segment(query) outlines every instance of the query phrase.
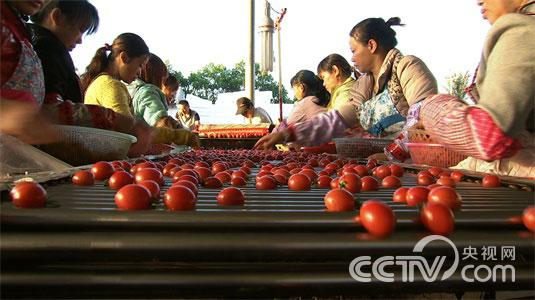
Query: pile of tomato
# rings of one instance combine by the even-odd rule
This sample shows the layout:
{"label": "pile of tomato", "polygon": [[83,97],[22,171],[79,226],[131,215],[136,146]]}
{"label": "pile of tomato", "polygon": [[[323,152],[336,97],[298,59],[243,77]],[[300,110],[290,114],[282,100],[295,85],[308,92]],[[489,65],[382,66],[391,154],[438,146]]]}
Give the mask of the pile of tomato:
{"label": "pile of tomato", "polygon": [[[256,190],[271,190],[285,186],[294,191],[306,191],[312,189],[326,189],[324,201],[326,211],[335,212],[360,211],[354,220],[362,225],[372,235],[386,237],[395,230],[396,218],[392,208],[380,200],[372,199],[360,204],[358,194],[383,188],[396,189],[391,200],[412,207],[419,207],[420,221],[431,233],[446,235],[452,232],[455,224],[454,213],[462,207],[462,199],[455,189],[457,183],[463,180],[464,174],[458,171],[451,172],[440,168],[432,168],[419,172],[416,177],[418,187],[403,187],[401,178],[406,170],[397,164],[381,165],[375,160],[368,160],[366,164],[360,164],[356,161],[323,154],[312,154],[304,152],[287,152],[252,150],[195,150],[164,158],[160,161],[151,161],[140,159],[133,161],[96,162],[91,169],[76,172],[72,178],[73,184],[91,186],[97,181],[104,181],[109,188],[117,191],[114,198],[117,208],[121,210],[140,210],[149,209],[160,200],[171,211],[195,210],[200,186],[210,189],[222,189],[216,198],[218,205],[244,205],[246,198],[241,188],[249,183],[253,168],[260,168],[254,179]],[[27,208],[44,207],[46,203],[46,190],[36,182],[23,182],[16,185],[10,192],[13,203],[18,207]],[[524,211],[523,220],[527,228],[535,232],[535,207],[531,206]],[[497,176],[489,175],[483,179],[483,187],[495,187],[501,185]],[[165,176],[172,181],[172,185],[164,191]]]}

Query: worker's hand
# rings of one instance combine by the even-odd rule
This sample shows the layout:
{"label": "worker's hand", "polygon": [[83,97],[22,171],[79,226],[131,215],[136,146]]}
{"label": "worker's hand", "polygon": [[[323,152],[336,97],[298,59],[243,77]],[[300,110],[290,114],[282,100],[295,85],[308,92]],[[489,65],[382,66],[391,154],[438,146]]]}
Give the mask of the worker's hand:
{"label": "worker's hand", "polygon": [[0,99],[0,132],[13,136],[28,144],[44,144],[56,142],[61,139],[59,132],[53,126],[49,120],[45,116],[40,114],[39,109],[36,105],[20,101],[5,99]]}
{"label": "worker's hand", "polygon": [[135,119],[132,131],[137,138],[137,142],[133,144],[130,148],[128,155],[130,157],[138,157],[147,152],[153,142],[155,133],[154,128],[150,126],[142,119]]}
{"label": "worker's hand", "polygon": [[261,149],[268,150],[273,148],[276,144],[283,143],[284,141],[284,134],[281,132],[275,132],[277,133],[272,133],[263,137],[259,139],[253,148],[254,149]]}
{"label": "worker's hand", "polygon": [[191,132],[191,135],[189,140],[187,144],[189,146],[196,149],[200,148],[200,142],[199,137],[197,133]]}

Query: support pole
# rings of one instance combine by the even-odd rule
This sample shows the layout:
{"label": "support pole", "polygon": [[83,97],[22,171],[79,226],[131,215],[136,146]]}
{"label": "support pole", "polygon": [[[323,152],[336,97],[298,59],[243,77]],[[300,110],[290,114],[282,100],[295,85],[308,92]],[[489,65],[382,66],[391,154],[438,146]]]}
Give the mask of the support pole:
{"label": "support pole", "polygon": [[255,61],[254,63],[255,31],[254,21],[255,13],[255,0],[250,0],[249,32],[248,39],[248,47],[249,51],[248,56],[245,67],[245,90],[249,97],[254,104],[255,100],[254,98],[255,84]]}

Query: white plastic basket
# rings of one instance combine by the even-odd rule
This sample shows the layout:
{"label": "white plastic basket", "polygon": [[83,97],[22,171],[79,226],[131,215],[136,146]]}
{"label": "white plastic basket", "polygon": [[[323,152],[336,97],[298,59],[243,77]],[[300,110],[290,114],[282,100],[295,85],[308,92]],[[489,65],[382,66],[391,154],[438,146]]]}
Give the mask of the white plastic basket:
{"label": "white plastic basket", "polygon": [[42,150],[72,165],[78,166],[92,163],[103,160],[107,161],[123,159],[127,158],[128,151],[131,145],[137,141],[136,137],[123,133],[88,127],[70,126],[61,125],[57,127],[63,137],[61,142],[57,143],[39,146]]}

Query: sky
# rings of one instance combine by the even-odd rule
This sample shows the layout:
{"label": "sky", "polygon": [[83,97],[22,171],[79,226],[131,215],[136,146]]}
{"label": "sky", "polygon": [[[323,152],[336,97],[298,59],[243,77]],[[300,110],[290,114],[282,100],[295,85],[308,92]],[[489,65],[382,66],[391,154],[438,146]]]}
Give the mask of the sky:
{"label": "sky", "polygon": [[[282,80],[291,97],[293,96],[289,82],[292,76],[300,70],[307,69],[316,72],[317,65],[323,58],[332,53],[342,54],[351,64],[351,53],[349,49],[349,30],[361,20],[371,17],[391,18],[397,15],[406,26],[393,28],[397,31],[398,47],[404,55],[415,55],[424,61],[437,78],[440,90],[444,91],[447,76],[455,72],[473,72],[479,62],[484,39],[490,25],[482,18],[475,0],[324,0],[270,0],[271,5],[276,11],[287,7],[287,13],[283,20],[281,28],[281,44]],[[73,60],[79,72],[83,71],[98,48],[107,43],[111,44],[116,36],[124,32],[138,33],[146,42],[152,52],[171,63],[174,68],[187,75],[198,70],[209,63],[222,64],[230,68],[241,60],[248,58],[249,0],[89,0],[97,7],[100,17],[100,25],[97,33],[84,37],[84,42],[72,51]],[[261,43],[258,27],[263,19],[265,0],[255,0],[255,61],[259,63]],[[275,59],[273,77],[278,80],[278,62],[276,36],[274,36]],[[271,17],[274,21],[278,15],[272,11]]]}

